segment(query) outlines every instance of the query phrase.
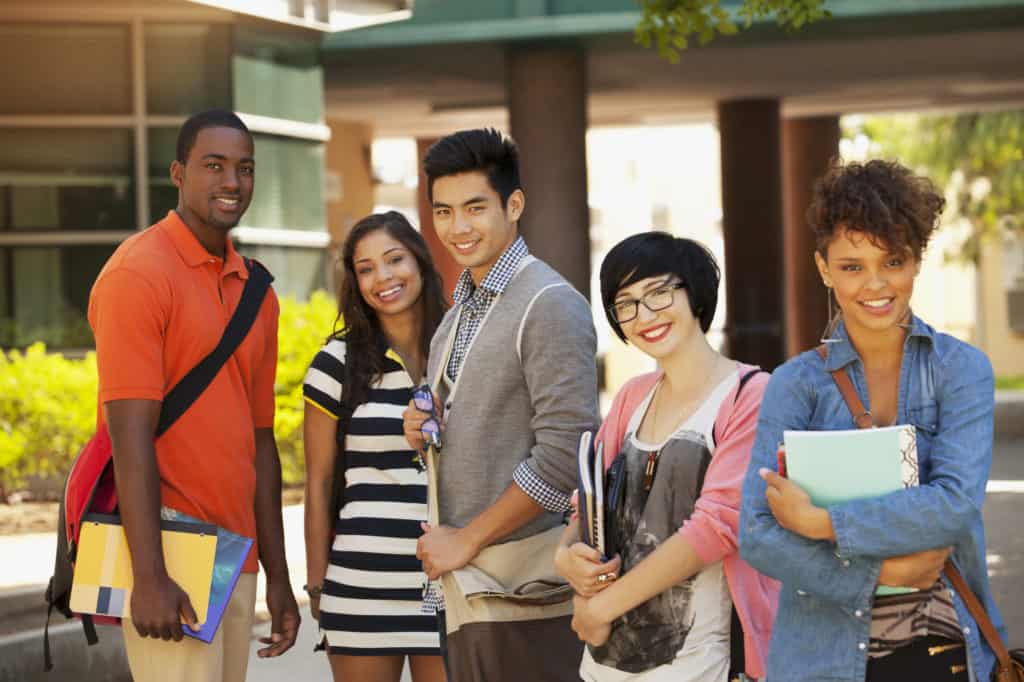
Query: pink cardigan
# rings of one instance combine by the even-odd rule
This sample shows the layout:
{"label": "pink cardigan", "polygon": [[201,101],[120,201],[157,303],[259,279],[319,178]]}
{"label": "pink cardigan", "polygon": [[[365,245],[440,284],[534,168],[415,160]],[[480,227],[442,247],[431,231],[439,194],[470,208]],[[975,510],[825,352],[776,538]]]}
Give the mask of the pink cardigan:
{"label": "pink cardigan", "polygon": [[[722,560],[731,596],[744,630],[746,675],[757,678],[764,678],[771,632],[777,606],[779,583],[759,573],[740,558],[738,548],[738,527],[742,486],[755,436],[760,403],[769,377],[761,372],[748,380],[737,400],[735,387],[724,399],[716,418],[714,435],[717,443],[693,514],[679,530],[706,565]],[[623,386],[617,394],[597,436],[604,443],[605,467],[609,466],[621,447],[631,416],[661,376],[661,371],[637,376]],[[738,371],[741,376],[757,367],[741,364]]]}

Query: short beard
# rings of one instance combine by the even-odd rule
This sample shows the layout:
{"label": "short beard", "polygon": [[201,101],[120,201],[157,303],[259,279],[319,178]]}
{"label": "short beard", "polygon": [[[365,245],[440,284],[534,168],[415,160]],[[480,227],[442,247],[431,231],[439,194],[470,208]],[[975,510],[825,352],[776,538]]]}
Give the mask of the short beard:
{"label": "short beard", "polygon": [[215,217],[214,210],[211,208],[208,213],[206,221],[208,225],[222,231],[227,232],[238,225],[241,218],[241,214],[236,220],[225,222],[220,220]]}

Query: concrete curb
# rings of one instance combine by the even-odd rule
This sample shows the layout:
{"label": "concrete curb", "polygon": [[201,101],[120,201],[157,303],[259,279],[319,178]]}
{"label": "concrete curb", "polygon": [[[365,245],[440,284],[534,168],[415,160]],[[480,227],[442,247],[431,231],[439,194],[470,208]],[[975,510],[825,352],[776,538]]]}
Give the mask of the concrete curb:
{"label": "concrete curb", "polygon": [[49,632],[54,668],[51,672],[44,672],[43,645],[43,627],[0,637],[0,682],[131,682],[121,631],[115,627],[98,627],[99,641],[95,646],[87,646],[80,622],[76,621],[51,625]]}

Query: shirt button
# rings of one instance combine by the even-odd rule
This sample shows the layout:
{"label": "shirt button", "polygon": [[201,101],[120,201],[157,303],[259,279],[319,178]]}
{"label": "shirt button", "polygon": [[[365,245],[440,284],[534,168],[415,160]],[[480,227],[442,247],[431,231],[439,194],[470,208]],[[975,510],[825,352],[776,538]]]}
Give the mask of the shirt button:
{"label": "shirt button", "polygon": [[866,648],[866,644],[862,642],[858,644],[858,649],[862,651],[864,651]]}
{"label": "shirt button", "polygon": [[863,617],[863,611],[858,609],[858,610],[855,611],[855,617],[859,618]]}
{"label": "shirt button", "polygon": [[971,629],[970,631],[970,627],[964,627],[963,630],[964,635],[970,635]]}
{"label": "shirt button", "polygon": [[850,560],[846,559],[845,558],[842,562],[842,566],[847,569],[850,565]]}

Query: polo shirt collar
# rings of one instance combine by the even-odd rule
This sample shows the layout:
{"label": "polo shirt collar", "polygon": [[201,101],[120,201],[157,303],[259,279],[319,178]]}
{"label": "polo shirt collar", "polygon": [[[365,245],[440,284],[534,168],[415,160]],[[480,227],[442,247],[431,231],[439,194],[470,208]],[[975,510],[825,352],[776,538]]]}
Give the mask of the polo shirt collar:
{"label": "polo shirt collar", "polygon": [[[514,277],[522,260],[529,254],[528,249],[522,236],[518,236],[514,242],[507,248],[484,277],[480,284],[480,288],[494,295],[502,294]],[[453,292],[453,301],[457,304],[463,303],[474,293],[477,288],[472,279],[470,271],[467,267],[460,275]]]}
{"label": "polo shirt collar", "polygon": [[[844,367],[859,357],[849,337],[844,323],[841,319],[832,336],[834,341],[826,344],[828,351],[827,358],[825,362],[826,370],[830,372],[840,368]],[[918,338],[931,344],[934,340],[934,330],[915,315],[911,314],[910,328],[908,332],[908,338]]]}
{"label": "polo shirt collar", "polygon": [[[191,267],[197,267],[212,262],[220,262],[219,258],[209,253],[175,210],[170,210],[160,225],[171,240],[183,261]],[[226,252],[221,275],[236,273],[242,279],[248,279],[248,271],[242,258],[234,248],[232,241],[229,238],[226,242]]]}

